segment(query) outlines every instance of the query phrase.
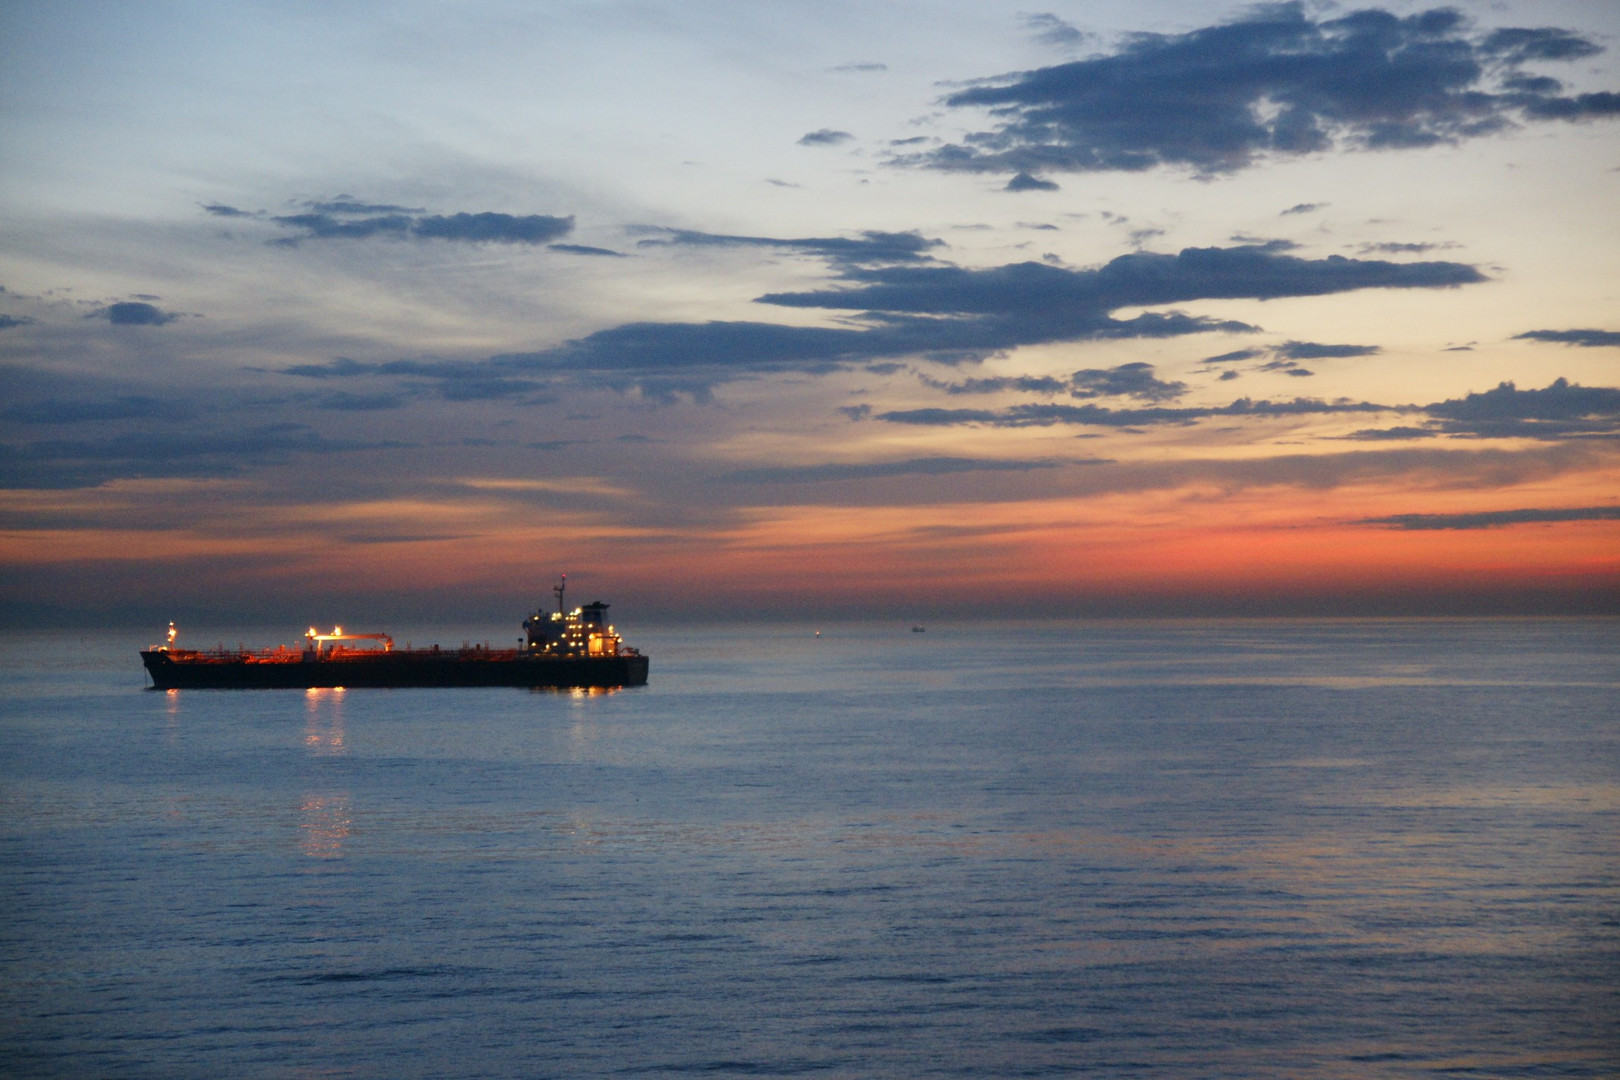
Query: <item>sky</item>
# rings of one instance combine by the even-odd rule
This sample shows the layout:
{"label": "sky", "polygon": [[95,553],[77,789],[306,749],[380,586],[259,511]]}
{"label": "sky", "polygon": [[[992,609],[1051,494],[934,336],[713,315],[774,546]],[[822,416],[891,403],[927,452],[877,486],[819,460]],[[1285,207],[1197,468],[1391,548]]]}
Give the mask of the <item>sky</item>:
{"label": "sky", "polygon": [[1620,606],[1620,5],[1552,0],[1376,5],[1093,0],[1035,8],[984,2],[840,2],[98,3],[17,1],[0,12],[0,618],[11,625],[520,619],[567,572],[574,598],[610,600],[622,620],[1615,613]]}

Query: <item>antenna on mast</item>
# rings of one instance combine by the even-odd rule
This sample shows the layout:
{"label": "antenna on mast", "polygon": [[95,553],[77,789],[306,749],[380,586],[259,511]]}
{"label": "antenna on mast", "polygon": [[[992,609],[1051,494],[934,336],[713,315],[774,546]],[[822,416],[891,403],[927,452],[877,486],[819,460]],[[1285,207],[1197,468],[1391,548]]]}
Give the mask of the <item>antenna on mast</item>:
{"label": "antenna on mast", "polygon": [[559,614],[566,614],[564,602],[564,597],[566,586],[566,574],[562,574],[559,584],[553,587],[553,591],[557,600]]}

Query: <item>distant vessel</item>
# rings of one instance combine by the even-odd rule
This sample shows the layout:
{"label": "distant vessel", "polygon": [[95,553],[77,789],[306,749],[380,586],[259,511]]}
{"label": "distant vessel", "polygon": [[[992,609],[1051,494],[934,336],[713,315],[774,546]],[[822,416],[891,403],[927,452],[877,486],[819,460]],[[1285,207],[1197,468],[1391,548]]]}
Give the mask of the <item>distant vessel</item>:
{"label": "distant vessel", "polygon": [[[327,635],[309,628],[303,649],[282,647],[260,650],[189,650],[175,647],[176,629],[171,621],[166,644],[153,646],[139,654],[156,689],[202,688],[243,689],[347,687],[459,687],[482,686],[598,688],[645,685],[650,658],[627,645],[606,618],[607,604],[596,602],[567,611],[564,601],[566,577],[553,589],[559,609],[554,614],[537,611],[522,624],[526,636],[522,648],[493,649],[485,645],[465,645],[458,649],[425,648],[398,650],[389,634],[343,632],[340,626]],[[344,643],[375,640],[381,648],[357,648]]]}
{"label": "distant vessel", "polygon": [[915,625],[911,627],[911,633],[922,633],[926,632],[926,627],[919,625]]}

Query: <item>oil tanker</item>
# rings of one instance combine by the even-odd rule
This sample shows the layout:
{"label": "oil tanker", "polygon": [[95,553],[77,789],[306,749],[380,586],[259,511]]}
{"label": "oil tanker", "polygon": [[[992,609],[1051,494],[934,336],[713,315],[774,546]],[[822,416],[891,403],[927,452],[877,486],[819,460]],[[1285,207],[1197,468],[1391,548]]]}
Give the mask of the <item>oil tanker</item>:
{"label": "oil tanker", "polygon": [[171,622],[167,642],[139,653],[155,689],[238,689],[390,687],[466,687],[613,688],[646,684],[650,658],[625,644],[606,616],[609,605],[597,601],[569,611],[564,604],[565,580],[554,588],[558,610],[551,613],[537,611],[521,624],[526,634],[520,648],[494,649],[486,645],[396,649],[390,635],[378,633],[343,633],[341,626],[323,634],[310,627],[301,648],[191,650],[174,646],[177,631]]}

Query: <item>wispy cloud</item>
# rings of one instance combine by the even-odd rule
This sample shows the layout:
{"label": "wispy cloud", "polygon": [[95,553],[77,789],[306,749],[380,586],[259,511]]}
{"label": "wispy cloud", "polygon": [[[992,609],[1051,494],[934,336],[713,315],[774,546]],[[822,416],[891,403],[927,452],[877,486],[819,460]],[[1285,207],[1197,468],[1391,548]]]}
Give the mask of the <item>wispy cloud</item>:
{"label": "wispy cloud", "polygon": [[722,480],[740,483],[784,484],[813,483],[913,475],[935,476],[977,472],[1024,472],[1080,464],[1107,464],[1107,459],[1014,460],[949,457],[928,457],[889,462],[846,464],[836,463],[802,466],[764,467],[733,471],[722,476]]}
{"label": "wispy cloud", "polygon": [[490,211],[429,214],[421,209],[388,204],[362,202],[345,196],[330,200],[306,202],[304,212],[269,216],[244,211],[222,204],[206,204],[203,209],[216,216],[232,218],[261,218],[293,231],[293,235],[276,238],[270,243],[293,247],[306,240],[363,240],[380,237],[409,238],[470,243],[492,243],[534,245],[547,244],[569,234],[574,229],[574,218],[539,214],[517,215]]}
{"label": "wispy cloud", "polygon": [[1575,329],[1571,330],[1535,330],[1515,335],[1515,340],[1531,340],[1587,347],[1620,347],[1620,331],[1612,331],[1596,329]]}
{"label": "wispy cloud", "polygon": [[1417,513],[1360,519],[1355,523],[1389,525],[1404,530],[1464,530],[1498,528],[1523,524],[1541,524],[1601,520],[1620,520],[1620,506],[1535,509],[1520,509],[1447,514]]}

